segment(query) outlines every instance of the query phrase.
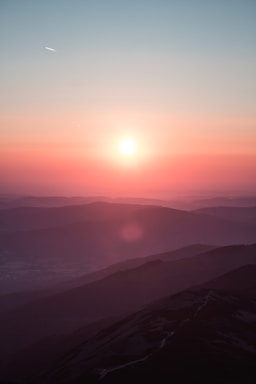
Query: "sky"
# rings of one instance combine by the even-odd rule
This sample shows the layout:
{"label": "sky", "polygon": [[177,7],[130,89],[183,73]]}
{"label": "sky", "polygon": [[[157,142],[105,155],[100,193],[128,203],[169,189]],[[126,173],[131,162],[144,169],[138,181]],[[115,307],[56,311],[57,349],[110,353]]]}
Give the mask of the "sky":
{"label": "sky", "polygon": [[[117,196],[121,195],[170,196],[181,193],[243,194],[252,195],[256,192],[256,0],[94,0],[0,0],[0,70],[1,74],[0,105],[0,193],[81,195],[104,194]],[[135,152],[127,157],[119,147],[126,138],[134,141]]]}

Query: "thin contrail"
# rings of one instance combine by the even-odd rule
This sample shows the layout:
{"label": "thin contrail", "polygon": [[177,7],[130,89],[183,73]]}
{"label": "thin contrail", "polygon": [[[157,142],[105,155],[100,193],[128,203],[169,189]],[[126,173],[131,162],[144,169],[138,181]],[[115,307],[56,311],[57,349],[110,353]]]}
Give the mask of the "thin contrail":
{"label": "thin contrail", "polygon": [[52,48],[45,46],[45,49],[53,52],[56,52],[56,50]]}

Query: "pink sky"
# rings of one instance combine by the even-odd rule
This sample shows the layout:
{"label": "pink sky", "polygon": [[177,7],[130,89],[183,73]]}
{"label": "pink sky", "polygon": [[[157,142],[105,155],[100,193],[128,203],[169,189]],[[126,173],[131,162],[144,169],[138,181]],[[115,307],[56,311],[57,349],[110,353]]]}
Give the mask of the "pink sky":
{"label": "pink sky", "polygon": [[[92,117],[75,122],[69,117],[54,116],[49,119],[44,119],[37,116],[18,118],[18,124],[24,134],[20,138],[18,134],[13,137],[7,134],[1,145],[1,161],[0,168],[3,191],[21,193],[50,194],[80,194],[139,195],[155,196],[174,193],[190,191],[217,191],[252,194],[256,191],[255,169],[256,165],[254,119],[217,119],[194,116],[189,119],[178,117],[149,116],[150,118],[140,116],[129,120],[122,116],[115,119],[103,114],[100,118]],[[137,150],[132,158],[124,159],[118,148],[120,141],[127,133],[131,135],[137,144]],[[15,130],[16,119],[9,116],[4,123],[10,126],[10,132]],[[242,126],[246,127],[243,134]]]}
{"label": "pink sky", "polygon": [[[97,1],[77,0],[73,2],[44,0],[45,1],[3,2],[0,15],[1,68],[2,76],[0,98],[0,192],[46,194],[121,194],[155,196],[197,190],[219,193],[256,193],[256,50],[256,2],[248,0],[231,2],[195,2],[130,0],[126,1]],[[128,161],[117,150],[124,137],[131,137],[136,142],[137,152]],[[51,52],[44,47],[53,47]]]}

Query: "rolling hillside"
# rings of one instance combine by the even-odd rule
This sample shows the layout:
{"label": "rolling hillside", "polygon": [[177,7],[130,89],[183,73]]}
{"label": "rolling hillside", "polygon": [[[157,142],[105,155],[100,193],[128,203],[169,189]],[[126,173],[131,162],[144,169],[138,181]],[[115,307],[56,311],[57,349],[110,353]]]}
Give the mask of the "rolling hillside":
{"label": "rolling hillside", "polygon": [[[0,283],[2,292],[25,290],[37,287],[42,288],[65,280],[69,280],[126,260],[165,252],[194,244],[208,244],[215,246],[234,244],[248,244],[256,241],[256,224],[238,223],[221,219],[206,215],[160,207],[102,203],[95,203],[82,206],[54,208],[36,208],[12,210],[7,212],[8,220],[2,216],[2,225],[8,226],[13,230],[3,231],[0,235],[0,274],[2,278]],[[15,225],[20,230],[14,230]],[[28,230],[21,230],[24,226]]]}

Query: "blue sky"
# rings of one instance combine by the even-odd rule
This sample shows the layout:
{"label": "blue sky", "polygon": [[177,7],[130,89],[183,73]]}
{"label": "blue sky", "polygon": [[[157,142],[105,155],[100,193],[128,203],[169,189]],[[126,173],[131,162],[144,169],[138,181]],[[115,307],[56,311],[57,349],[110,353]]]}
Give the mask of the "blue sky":
{"label": "blue sky", "polygon": [[[70,97],[65,101],[70,104],[82,104],[85,108],[95,104],[99,107],[113,103],[124,104],[131,103],[170,108],[204,110],[225,113],[253,113],[256,90],[255,72],[256,56],[256,2],[251,0],[241,1],[232,0],[226,1],[112,1],[10,1],[1,1],[1,58],[3,74],[2,103],[6,108],[28,108],[31,104],[39,108],[48,104],[44,96],[47,84],[54,96],[49,102],[58,105],[58,99],[63,106],[63,92],[70,92]],[[51,54],[43,49],[47,45],[56,49],[56,54]]]}

